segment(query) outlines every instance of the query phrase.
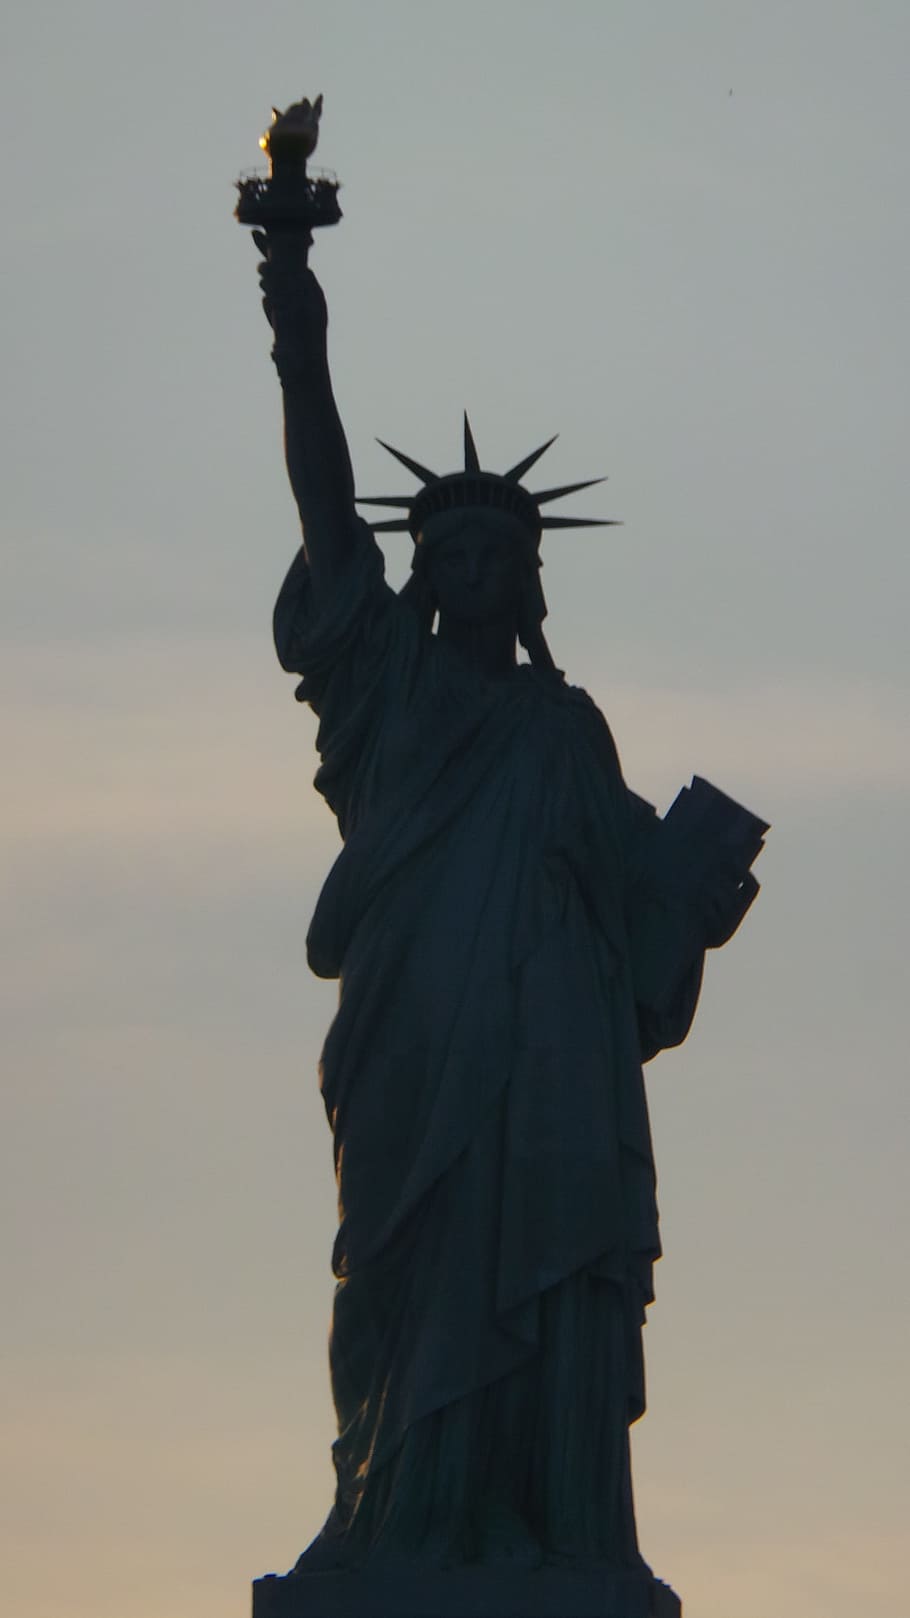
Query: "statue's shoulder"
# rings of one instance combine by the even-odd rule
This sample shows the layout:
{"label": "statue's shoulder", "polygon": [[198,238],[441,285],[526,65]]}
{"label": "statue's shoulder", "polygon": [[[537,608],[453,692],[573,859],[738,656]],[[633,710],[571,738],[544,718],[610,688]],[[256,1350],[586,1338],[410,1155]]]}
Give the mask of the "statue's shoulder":
{"label": "statue's shoulder", "polygon": [[583,736],[587,747],[596,758],[599,772],[611,782],[611,789],[619,790],[624,798],[626,794],[621,758],[609,723],[594,699],[582,687],[567,687],[576,725]]}
{"label": "statue's shoulder", "polygon": [[606,723],[600,710],[588,692],[584,688],[562,681],[562,687],[565,701],[575,715],[601,724]]}
{"label": "statue's shoulder", "polygon": [[615,752],[615,745],[609,725],[603,713],[589,693],[581,687],[565,683],[566,702],[575,722],[598,737]]}
{"label": "statue's shoulder", "polygon": [[620,759],[609,724],[595,701],[584,688],[571,684],[561,677],[528,669],[527,673],[532,677],[537,701],[548,714],[551,722],[558,731],[569,734],[585,751],[595,753],[602,767],[621,776]]}

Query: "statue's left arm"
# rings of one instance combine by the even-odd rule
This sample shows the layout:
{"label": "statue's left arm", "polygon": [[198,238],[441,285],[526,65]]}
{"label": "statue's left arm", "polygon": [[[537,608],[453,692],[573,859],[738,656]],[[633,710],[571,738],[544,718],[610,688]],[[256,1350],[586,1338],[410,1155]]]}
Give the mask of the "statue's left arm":
{"label": "statue's left arm", "polygon": [[[721,860],[700,879],[693,891],[684,880],[667,880],[666,868],[656,880],[654,868],[646,856],[631,883],[627,897],[627,923],[633,981],[643,1055],[645,1061],[660,1050],[680,1044],[689,1032],[698,1002],[706,952],[723,946],[732,938],[760,887],[753,874]],[[663,826],[648,805],[631,795],[639,836],[646,848]]]}

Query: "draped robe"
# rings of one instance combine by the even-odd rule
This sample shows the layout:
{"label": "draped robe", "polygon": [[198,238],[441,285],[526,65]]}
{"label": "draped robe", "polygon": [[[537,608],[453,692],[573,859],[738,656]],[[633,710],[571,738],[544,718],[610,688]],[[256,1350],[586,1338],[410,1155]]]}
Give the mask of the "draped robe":
{"label": "draped robe", "polygon": [[[316,605],[302,551],[288,574],[275,611],[276,644],[283,667],[304,676],[297,693],[319,717],[317,786],[337,817],[344,844],[319,897],[306,944],[312,970],[340,982],[339,1005],[321,1056],[321,1088],[334,1139],[339,1209],[330,1358],[339,1432],[334,1451],[339,1488],[331,1530],[363,1561],[375,1546],[422,1536],[468,1509],[514,1452],[521,1475],[517,1501],[549,1548],[633,1563],[637,1558],[628,1474],[628,1426],[645,1408],[640,1335],[659,1246],[653,1161],[641,1061],[685,1037],[697,1000],[703,950],[693,920],[647,882],[647,846],[661,822],[625,785],[608,727],[589,697],[556,677],[523,665],[497,679],[481,676],[431,633],[384,582],[382,558],[365,524],[347,572]],[[657,934],[675,950],[672,992],[643,999],[639,959]]]}

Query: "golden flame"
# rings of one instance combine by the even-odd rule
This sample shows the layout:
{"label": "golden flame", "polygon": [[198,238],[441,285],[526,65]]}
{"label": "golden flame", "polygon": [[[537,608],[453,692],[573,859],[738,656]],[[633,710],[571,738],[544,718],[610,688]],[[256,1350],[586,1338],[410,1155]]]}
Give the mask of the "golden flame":
{"label": "golden flame", "polygon": [[313,154],[318,140],[318,128],[324,99],[320,93],[312,103],[306,98],[289,106],[285,111],[272,107],[273,117],[272,125],[260,138],[259,145],[270,157],[274,157],[276,148],[290,156],[306,159]]}

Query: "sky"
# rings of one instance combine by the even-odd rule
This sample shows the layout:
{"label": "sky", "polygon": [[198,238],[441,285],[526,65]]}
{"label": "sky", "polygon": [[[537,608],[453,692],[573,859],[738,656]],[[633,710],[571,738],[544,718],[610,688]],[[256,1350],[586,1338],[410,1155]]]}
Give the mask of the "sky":
{"label": "sky", "polygon": [[[757,904],[729,949],[711,959],[693,1034],[647,1069],[665,1249],[646,1338],[650,1407],[633,1440],[643,1552],[696,1618],[898,1618],[907,1608],[908,1419],[906,944],[910,743],[907,722],[908,165],[910,12],[903,3],[828,0],[389,3],[31,0],[8,17],[0,116],[6,163],[0,704],[4,757],[0,1148],[5,1599],[37,1618],[241,1618],[253,1576],[290,1566],[329,1508],[332,1417],[325,1362],[335,1190],[315,1068],[336,990],[308,976],[303,938],[338,832],[312,785],[315,728],[270,647],[270,605],[300,538],[281,456],[279,401],[249,242],[232,217],[234,176],[256,166],[270,105],[325,93],[318,160],[341,175],[344,218],[311,255],[329,300],[332,373],[362,494],[401,493],[402,474],[374,443],[378,435],[442,471],[458,465],[462,409],[469,408],[482,463],[501,470],[557,431],[542,483],[610,475],[570,508],[624,525],[546,538],[547,633],[556,660],[607,714],[631,785],[662,809],[699,772],[772,822]],[[387,543],[390,577],[405,578],[408,540]]]}

